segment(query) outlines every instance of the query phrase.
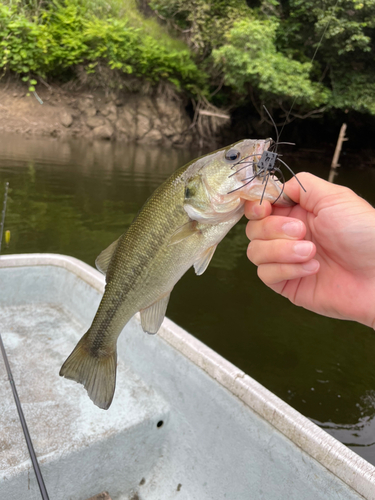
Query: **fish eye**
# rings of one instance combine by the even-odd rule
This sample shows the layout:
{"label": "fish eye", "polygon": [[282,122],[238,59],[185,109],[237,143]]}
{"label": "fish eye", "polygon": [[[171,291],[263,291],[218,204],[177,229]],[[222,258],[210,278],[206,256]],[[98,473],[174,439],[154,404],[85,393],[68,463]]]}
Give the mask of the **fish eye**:
{"label": "fish eye", "polygon": [[238,150],[234,149],[230,149],[230,150],[226,152],[225,157],[226,160],[230,161],[234,161],[240,158],[240,153]]}

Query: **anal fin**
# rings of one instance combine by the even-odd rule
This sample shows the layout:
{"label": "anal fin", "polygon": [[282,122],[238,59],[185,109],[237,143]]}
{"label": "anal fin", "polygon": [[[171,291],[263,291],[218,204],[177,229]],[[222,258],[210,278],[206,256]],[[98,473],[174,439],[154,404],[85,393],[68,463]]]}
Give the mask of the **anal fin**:
{"label": "anal fin", "polygon": [[106,249],[102,251],[96,259],[95,264],[97,268],[101,273],[105,275],[106,274],[112,257],[116,249],[118,244],[119,238],[109,245]]}
{"label": "anal fin", "polygon": [[145,332],[153,335],[157,333],[164,319],[166,311],[170,296],[170,292],[169,292],[151,305],[147,308],[140,311],[141,321],[142,328]]}
{"label": "anal fin", "polygon": [[194,264],[194,267],[196,275],[200,275],[204,273],[204,272],[207,268],[212,258],[217,247],[217,245],[208,248],[200,257]]}

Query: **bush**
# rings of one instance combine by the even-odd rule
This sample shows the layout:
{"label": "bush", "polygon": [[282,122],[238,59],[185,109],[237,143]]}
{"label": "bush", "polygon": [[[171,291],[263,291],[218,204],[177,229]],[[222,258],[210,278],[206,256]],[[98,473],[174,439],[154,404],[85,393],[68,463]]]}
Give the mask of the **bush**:
{"label": "bush", "polygon": [[329,92],[321,85],[310,80],[311,63],[302,63],[286,56],[276,50],[275,44],[276,32],[278,24],[275,20],[244,19],[235,23],[232,29],[226,34],[226,43],[221,47],[213,51],[212,56],[216,65],[222,69],[224,76],[224,83],[232,88],[240,95],[247,95],[249,86],[255,88],[262,98],[296,99],[296,103],[318,106],[328,101]]}
{"label": "bush", "polygon": [[375,0],[326,0],[322,2],[309,0],[148,0],[149,4],[166,21],[166,25],[181,33],[196,53],[202,67],[207,71],[212,91],[212,101],[218,104],[237,107],[250,102],[255,105],[265,101],[268,107],[286,112],[295,99],[296,115],[317,113],[323,104],[332,112],[334,108],[375,114],[374,54],[375,40]]}
{"label": "bush", "polygon": [[26,14],[13,6],[0,5],[0,45],[2,53],[0,67],[21,74],[31,74],[43,76],[61,76],[76,65],[83,64],[88,72],[93,72],[98,62],[104,62],[112,69],[118,70],[125,74],[130,74],[155,83],[162,80],[171,82],[179,88],[183,88],[194,93],[198,87],[205,87],[205,76],[196,66],[188,49],[182,50],[172,49],[156,39],[144,33],[141,29],[130,26],[126,19],[101,19],[92,15],[78,0],[67,0],[62,3],[53,2],[48,10],[42,11],[38,18],[28,18]]}

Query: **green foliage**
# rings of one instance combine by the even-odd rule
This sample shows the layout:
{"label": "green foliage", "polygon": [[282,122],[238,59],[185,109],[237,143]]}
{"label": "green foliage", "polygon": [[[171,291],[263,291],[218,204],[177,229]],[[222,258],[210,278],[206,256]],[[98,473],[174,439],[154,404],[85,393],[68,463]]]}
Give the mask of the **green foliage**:
{"label": "green foliage", "polygon": [[36,80],[29,77],[30,76],[26,76],[22,78],[22,81],[29,84],[28,90],[30,91],[28,92],[35,92],[35,85],[37,85],[37,81]]}
{"label": "green foliage", "polygon": [[332,76],[334,84],[332,98],[330,102],[333,107],[346,110],[352,109],[359,112],[375,115],[375,71],[372,69],[365,72],[352,71],[350,72],[337,70]]}
{"label": "green foliage", "polygon": [[7,6],[0,4],[0,46],[3,56],[0,60],[0,67],[20,74],[49,75],[60,76],[78,64],[82,64],[88,72],[93,72],[98,62],[105,62],[111,69],[136,76],[154,83],[164,80],[172,82],[177,86],[193,92],[198,87],[204,88],[205,78],[192,59],[189,49],[182,50],[174,49],[137,28],[130,26],[127,20],[113,18],[101,19],[93,15],[84,4],[77,0],[66,0],[61,3],[54,1],[48,10],[43,11],[38,19],[30,19],[15,6]]}
{"label": "green foliage", "polygon": [[321,84],[312,82],[310,78],[311,64],[307,62],[303,63],[290,58],[277,51],[275,46],[276,30],[279,24],[273,20],[245,19],[236,23],[226,36],[226,43],[218,49],[214,50],[212,55],[216,65],[220,65],[223,71],[225,84],[232,87],[239,94],[246,94],[249,87],[256,88],[262,99],[276,97],[280,99],[294,98],[300,104],[306,103],[312,106],[318,106],[328,101],[329,93]]}
{"label": "green foliage", "polygon": [[245,0],[150,0],[150,6],[165,18],[169,20],[169,24],[177,29],[185,32],[186,38],[190,46],[201,56],[207,56],[213,48],[219,47],[222,44],[226,31],[232,27],[234,22],[250,12]]}
{"label": "green foliage", "polygon": [[214,101],[235,105],[242,104],[247,101],[264,101],[270,107],[286,109],[283,105],[295,100],[295,110],[311,111],[324,104],[327,110],[334,108],[359,110],[374,114],[375,104],[375,94],[373,87],[373,66],[375,39],[375,0],[327,0],[320,2],[313,0],[230,0],[226,2],[219,0],[150,0],[150,4],[167,22],[168,26],[184,31],[183,35],[200,58],[200,64],[209,73],[212,89],[216,88]]}
{"label": "green foliage", "polygon": [[[321,54],[333,56],[337,61],[338,57],[348,53],[371,51],[371,39],[374,34],[371,30],[375,29],[375,0],[327,0],[324,4],[310,0],[288,0],[288,16],[285,21],[283,28],[287,28],[292,25],[297,37],[296,42],[301,40],[308,41],[312,50],[310,38],[315,34],[315,45],[324,33],[321,46],[322,50]],[[287,42],[291,45],[294,41],[293,37]]]}
{"label": "green foliage", "polygon": [[375,114],[374,70],[375,24],[375,0],[327,0],[323,3],[309,0],[145,0],[154,10],[164,29],[151,17],[145,18],[137,8],[137,0],[4,0],[0,5],[0,69],[18,73],[27,78],[29,92],[35,90],[35,76],[73,78],[76,66],[84,67],[87,73],[95,73],[99,67],[105,65],[118,75],[127,75],[156,84],[161,81],[167,81],[191,95],[204,95],[215,104],[233,106],[249,101],[266,103],[268,107],[287,109],[294,100],[296,111],[311,111],[325,104],[327,110],[337,108]]}
{"label": "green foliage", "polygon": [[[324,4],[313,0],[290,0],[279,4],[278,14],[280,22],[277,34],[277,45],[280,50],[302,61],[310,60],[316,52],[315,63],[315,74],[317,78],[322,78],[326,86],[332,90],[331,97],[328,102],[331,107],[348,110],[352,109],[358,111],[375,114],[374,70],[373,66],[375,39],[375,0],[326,0]],[[269,11],[265,0],[263,7],[268,13]]]}
{"label": "green foliage", "polygon": [[0,3],[0,68],[6,68],[19,73],[27,73],[35,70],[35,66],[34,61],[39,60],[42,55],[42,50],[37,42],[38,38],[41,36],[40,27],[22,15],[18,16],[15,8],[10,8]]}

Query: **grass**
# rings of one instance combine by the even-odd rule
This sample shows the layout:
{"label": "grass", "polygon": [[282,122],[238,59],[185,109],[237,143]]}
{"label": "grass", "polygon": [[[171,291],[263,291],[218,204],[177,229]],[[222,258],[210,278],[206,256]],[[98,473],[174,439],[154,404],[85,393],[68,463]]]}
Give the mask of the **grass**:
{"label": "grass", "polygon": [[[84,5],[91,14],[101,19],[112,18],[127,20],[130,26],[140,29],[146,34],[160,41],[165,46],[171,49],[180,51],[187,50],[187,46],[183,41],[173,37],[166,32],[156,19],[151,17],[147,18],[139,11],[136,0],[76,0]],[[29,18],[39,17],[43,11],[52,0],[2,0],[3,5],[15,6]],[[65,0],[57,0],[57,2],[63,3]]]}

